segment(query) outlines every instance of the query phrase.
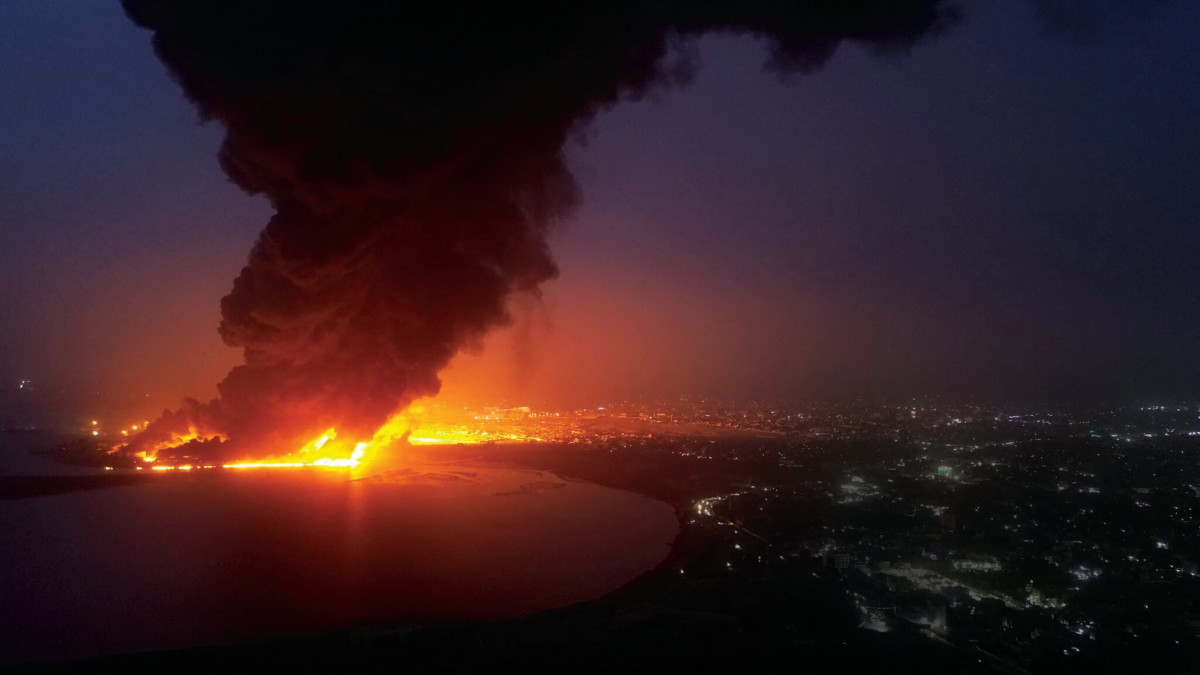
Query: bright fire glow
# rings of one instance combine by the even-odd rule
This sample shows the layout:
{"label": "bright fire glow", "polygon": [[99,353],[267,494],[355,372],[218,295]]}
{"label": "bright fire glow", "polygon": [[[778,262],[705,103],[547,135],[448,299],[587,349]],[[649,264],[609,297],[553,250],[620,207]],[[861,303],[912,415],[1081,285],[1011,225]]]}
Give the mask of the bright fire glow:
{"label": "bright fire glow", "polygon": [[492,439],[482,437],[466,428],[427,421],[427,410],[421,406],[413,406],[394,415],[374,433],[370,440],[356,443],[351,451],[347,442],[339,439],[337,429],[330,428],[295,452],[281,456],[222,464],[222,468],[239,469],[322,467],[329,468],[355,468],[405,442],[411,445],[452,444],[472,444]]}
{"label": "bright fire glow", "polygon": [[461,419],[453,423],[444,411],[436,418],[424,406],[414,405],[394,415],[376,431],[368,441],[340,437],[336,428],[329,428],[295,451],[281,454],[211,465],[201,463],[177,464],[158,462],[159,454],[195,440],[225,439],[219,434],[204,434],[191,427],[186,434],[175,434],[167,441],[158,444],[152,449],[137,453],[137,457],[155,471],[183,471],[218,468],[242,470],[255,469],[292,469],[310,467],[341,469],[354,469],[369,462],[385,453],[397,451],[405,445],[452,445],[528,439],[524,435],[482,427],[478,417]]}

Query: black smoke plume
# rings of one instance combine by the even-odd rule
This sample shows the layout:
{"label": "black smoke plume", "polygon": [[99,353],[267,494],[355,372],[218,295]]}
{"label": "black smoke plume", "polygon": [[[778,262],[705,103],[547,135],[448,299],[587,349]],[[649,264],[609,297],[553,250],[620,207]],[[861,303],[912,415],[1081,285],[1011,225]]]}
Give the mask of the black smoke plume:
{"label": "black smoke plume", "polygon": [[[762,36],[770,44],[770,69],[806,72],[818,68],[848,39],[883,51],[904,49],[953,20],[955,9],[941,0],[831,0],[755,1],[635,0],[600,2],[406,2],[398,0],[123,0],[127,15],[153,33],[154,49],[204,120],[218,120],[227,131],[218,159],[231,180],[248,193],[265,195],[276,210],[222,304],[221,336],[227,344],[244,349],[244,361],[219,384],[220,399],[167,413],[125,449],[132,452],[168,441],[190,427],[228,441],[202,444],[206,455],[271,455],[294,448],[332,426],[351,438],[368,437],[392,412],[440,389],[439,373],[457,352],[509,320],[507,302],[514,293],[532,293],[558,273],[545,240],[549,229],[568,214],[580,195],[563,155],[564,144],[606,106],[684,81],[691,66],[672,46],[713,31]],[[200,444],[175,454],[197,454]]]}

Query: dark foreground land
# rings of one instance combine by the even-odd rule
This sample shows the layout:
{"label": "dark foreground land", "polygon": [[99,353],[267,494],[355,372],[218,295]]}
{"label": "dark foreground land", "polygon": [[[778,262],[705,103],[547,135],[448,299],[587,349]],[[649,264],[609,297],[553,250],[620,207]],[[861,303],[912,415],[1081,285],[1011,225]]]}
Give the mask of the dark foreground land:
{"label": "dark foreground land", "polygon": [[465,673],[484,672],[581,673],[642,672],[914,672],[928,668],[942,673],[977,672],[976,664],[950,649],[933,646],[915,636],[888,636],[865,632],[843,632],[837,627],[810,632],[765,630],[748,620],[663,609],[620,613],[607,602],[552,612],[521,621],[479,625],[441,626],[412,629],[397,627],[275,642],[116,657],[27,668],[20,672],[41,673]]}

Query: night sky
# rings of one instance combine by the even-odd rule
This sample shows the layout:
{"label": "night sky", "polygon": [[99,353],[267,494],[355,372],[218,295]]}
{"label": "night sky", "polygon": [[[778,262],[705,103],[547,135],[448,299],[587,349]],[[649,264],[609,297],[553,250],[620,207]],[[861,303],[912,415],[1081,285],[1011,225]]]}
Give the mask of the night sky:
{"label": "night sky", "polygon": [[[562,276],[546,286],[543,306],[519,303],[515,327],[492,336],[481,353],[461,357],[445,376],[447,397],[558,404],[595,404],[612,397],[684,393],[811,397],[944,395],[996,401],[1194,398],[1200,384],[1200,189],[1200,4],[1096,2],[1094,14],[1065,26],[1053,3],[983,1],[966,3],[963,22],[899,58],[846,46],[817,74],[783,77],[763,70],[764,48],[753,39],[719,35],[693,43],[701,66],[693,85],[609,109],[569,151],[585,198],[581,209],[552,239]],[[0,4],[0,377],[8,401],[21,380],[69,401],[105,392],[161,410],[185,395],[207,398],[240,354],[220,342],[218,299],[228,291],[270,209],[229,184],[214,158],[223,130],[198,119],[150,48],[150,35],[126,18],[117,3],[52,3],[12,0]]]}

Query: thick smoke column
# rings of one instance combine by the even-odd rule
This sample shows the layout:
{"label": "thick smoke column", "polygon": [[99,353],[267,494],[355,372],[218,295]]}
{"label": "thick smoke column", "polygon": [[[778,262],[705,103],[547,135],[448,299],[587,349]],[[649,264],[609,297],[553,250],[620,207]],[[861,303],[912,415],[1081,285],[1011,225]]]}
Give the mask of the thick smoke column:
{"label": "thick smoke column", "polygon": [[205,120],[217,120],[228,129],[218,159],[231,180],[251,194],[265,194],[276,210],[222,305],[221,335],[227,344],[244,349],[244,361],[219,384],[220,399],[166,413],[126,449],[132,453],[184,434],[188,428],[229,439],[179,451],[183,454],[267,455],[296,447],[330,426],[353,438],[367,438],[393,411],[439,390],[438,374],[458,351],[509,320],[507,301],[513,293],[533,292],[558,273],[547,246],[546,231],[575,205],[579,192],[562,156],[564,143],[606,105],[684,80],[690,64],[669,58],[672,44],[713,30],[767,37],[774,69],[807,71],[819,67],[845,39],[888,49],[903,48],[945,24],[955,13],[939,0],[696,1],[417,3],[395,1],[125,0],[126,14],[153,33],[155,50]]}

